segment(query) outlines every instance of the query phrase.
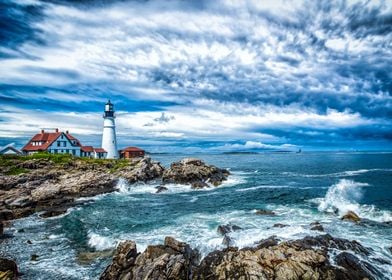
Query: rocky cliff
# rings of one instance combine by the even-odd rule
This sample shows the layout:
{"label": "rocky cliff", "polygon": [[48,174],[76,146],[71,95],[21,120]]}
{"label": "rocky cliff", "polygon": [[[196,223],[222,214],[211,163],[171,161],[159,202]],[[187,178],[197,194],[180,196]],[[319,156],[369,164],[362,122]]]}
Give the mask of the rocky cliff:
{"label": "rocky cliff", "polygon": [[2,158],[0,168],[0,211],[5,209],[13,211],[13,218],[20,218],[36,212],[42,212],[43,218],[64,213],[66,209],[76,204],[75,198],[87,197],[115,191],[117,182],[120,177],[124,178],[131,183],[156,179],[161,177],[164,169],[159,162],[154,161],[147,157],[131,160],[99,160],[64,157],[60,158],[47,156],[42,158],[21,157],[17,158]]}

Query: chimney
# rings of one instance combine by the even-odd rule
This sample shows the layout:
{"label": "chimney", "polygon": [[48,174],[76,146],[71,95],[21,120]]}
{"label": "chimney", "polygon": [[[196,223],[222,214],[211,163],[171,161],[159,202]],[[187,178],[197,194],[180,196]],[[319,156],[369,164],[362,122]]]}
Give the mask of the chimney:
{"label": "chimney", "polygon": [[66,134],[69,134],[69,132],[70,131],[66,130]]}
{"label": "chimney", "polygon": [[44,134],[45,130],[44,132],[44,129],[41,129],[41,134]]}
{"label": "chimney", "polygon": [[58,127],[57,129],[56,127],[55,132],[58,133],[59,131]]}

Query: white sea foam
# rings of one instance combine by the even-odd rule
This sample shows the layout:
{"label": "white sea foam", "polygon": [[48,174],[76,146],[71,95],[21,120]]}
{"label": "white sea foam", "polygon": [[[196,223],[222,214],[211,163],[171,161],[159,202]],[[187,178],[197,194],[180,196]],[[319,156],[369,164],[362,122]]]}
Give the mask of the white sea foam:
{"label": "white sea foam", "polygon": [[290,172],[283,172],[283,174],[291,176],[299,176],[307,178],[329,177],[338,177],[336,178],[343,177],[352,177],[367,173],[374,172],[392,172],[392,169],[388,169],[377,168],[373,169],[369,169],[349,170],[341,172],[322,174],[305,174]]}
{"label": "white sea foam", "polygon": [[366,183],[354,182],[353,180],[341,179],[338,183],[331,186],[326,193],[325,197],[314,199],[311,201],[318,203],[318,210],[323,212],[338,213],[339,215],[343,215],[349,211],[353,211],[359,215],[360,217],[380,222],[392,221],[392,216],[391,211],[381,210],[372,205],[361,205],[359,202],[363,195],[363,188],[361,187],[370,186]]}
{"label": "white sea foam", "polygon": [[97,250],[103,250],[107,249],[114,248],[116,244],[116,241],[110,237],[102,236],[96,233],[90,231],[88,234],[88,245],[93,248]]}
{"label": "white sea foam", "polygon": [[319,211],[332,212],[337,212],[338,210],[339,214],[344,214],[348,211],[358,212],[360,205],[356,202],[362,198],[363,192],[361,188],[363,186],[368,186],[368,184],[355,182],[351,180],[341,179],[338,183],[331,186],[328,190],[324,198],[319,201],[319,205],[318,207]]}
{"label": "white sea foam", "polygon": [[[147,193],[156,194],[158,183],[143,183],[129,184],[125,179],[121,178],[120,179],[116,187],[119,194],[126,194],[130,195],[135,194],[142,194]],[[209,188],[196,189],[192,189],[190,185],[180,184],[165,184],[165,187],[169,190],[167,190],[158,194],[160,195],[176,193],[182,193],[200,191],[207,191],[216,190],[217,188],[211,185]],[[236,186],[247,181],[241,176],[237,175],[230,175],[227,180],[222,182],[222,183],[218,188]]]}

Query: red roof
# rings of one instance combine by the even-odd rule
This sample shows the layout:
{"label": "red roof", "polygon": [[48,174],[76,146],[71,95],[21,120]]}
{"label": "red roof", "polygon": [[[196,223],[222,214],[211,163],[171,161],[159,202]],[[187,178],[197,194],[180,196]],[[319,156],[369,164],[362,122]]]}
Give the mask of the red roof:
{"label": "red roof", "polygon": [[94,151],[97,153],[107,153],[106,150],[105,150],[102,148],[94,148]]}
{"label": "red roof", "polygon": [[[42,132],[37,134],[31,138],[31,140],[21,149],[24,151],[46,151],[51,144],[56,141],[58,137],[63,133],[61,132],[56,132],[50,133],[42,131]],[[64,134],[69,140],[74,141],[74,139],[77,143],[76,144],[77,146],[81,146],[79,140],[74,137],[68,133],[64,133]],[[33,146],[32,142],[45,142],[41,145],[39,145]]]}
{"label": "red roof", "polygon": [[86,152],[93,152],[94,150],[95,149],[91,146],[81,146],[81,151]]}
{"label": "red roof", "polygon": [[145,151],[137,147],[128,147],[123,149],[122,148],[121,152],[143,152]]}

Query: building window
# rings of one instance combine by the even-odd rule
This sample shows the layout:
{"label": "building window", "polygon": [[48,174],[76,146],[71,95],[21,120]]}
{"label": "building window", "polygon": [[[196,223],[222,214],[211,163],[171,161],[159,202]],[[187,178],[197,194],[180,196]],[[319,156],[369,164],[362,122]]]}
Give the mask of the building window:
{"label": "building window", "polygon": [[60,141],[57,141],[57,147],[60,147]]}
{"label": "building window", "polygon": [[75,157],[76,153],[76,150],[72,150],[72,153]]}

